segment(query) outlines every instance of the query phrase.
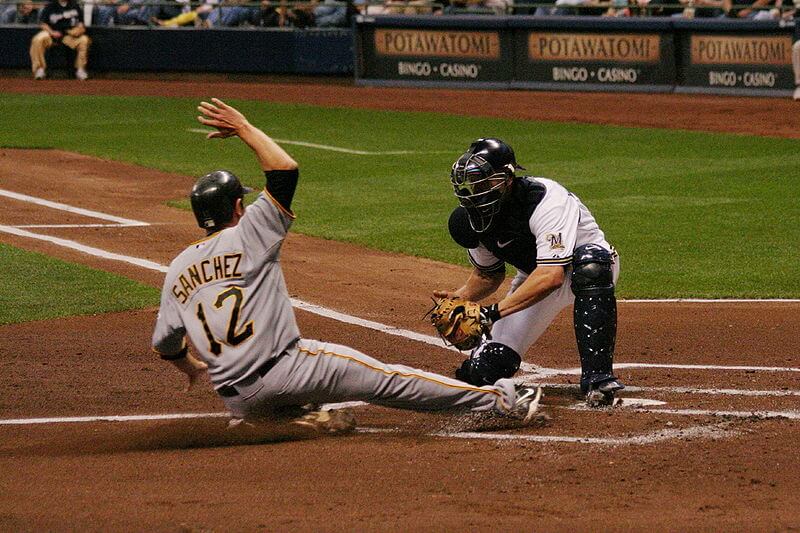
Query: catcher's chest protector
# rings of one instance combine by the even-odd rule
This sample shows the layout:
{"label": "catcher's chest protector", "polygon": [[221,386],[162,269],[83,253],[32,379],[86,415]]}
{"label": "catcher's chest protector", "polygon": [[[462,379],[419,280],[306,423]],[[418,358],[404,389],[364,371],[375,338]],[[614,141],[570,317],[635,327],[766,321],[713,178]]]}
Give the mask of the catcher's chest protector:
{"label": "catcher's chest protector", "polygon": [[[546,190],[544,185],[532,179],[520,178],[514,182],[513,188],[490,229],[483,233],[474,232],[469,223],[465,209],[458,207],[451,216],[450,227],[451,235],[455,241],[465,248],[474,248],[479,243],[485,247],[496,257],[524,272],[532,272],[536,267],[537,253],[536,238],[530,231],[530,219],[534,211],[544,197]],[[458,210],[464,211],[462,215]]]}

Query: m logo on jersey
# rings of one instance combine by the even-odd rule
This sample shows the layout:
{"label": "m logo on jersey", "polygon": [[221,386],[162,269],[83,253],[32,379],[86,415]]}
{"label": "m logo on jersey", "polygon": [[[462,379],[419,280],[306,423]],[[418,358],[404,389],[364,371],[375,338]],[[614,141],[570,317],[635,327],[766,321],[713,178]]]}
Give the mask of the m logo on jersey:
{"label": "m logo on jersey", "polygon": [[563,250],[564,246],[562,243],[562,236],[561,232],[556,234],[552,233],[547,233],[545,238],[549,241],[551,250]]}

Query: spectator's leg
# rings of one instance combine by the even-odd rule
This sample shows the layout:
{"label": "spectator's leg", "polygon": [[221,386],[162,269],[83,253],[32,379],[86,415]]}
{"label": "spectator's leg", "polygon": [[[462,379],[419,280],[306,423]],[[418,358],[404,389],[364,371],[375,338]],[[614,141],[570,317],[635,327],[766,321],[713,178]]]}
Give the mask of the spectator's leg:
{"label": "spectator's leg", "polygon": [[261,11],[260,7],[247,7],[247,22],[254,26],[261,26]]}
{"label": "spectator's leg", "polygon": [[149,6],[141,6],[134,9],[130,9],[127,14],[127,19],[126,24],[137,25],[150,25],[151,17],[155,16],[157,8]]}
{"label": "spectator's leg", "polygon": [[53,45],[53,41],[49,34],[45,31],[41,31],[32,38],[30,50],[30,55],[32,63],[32,71],[35,75],[38,69],[46,69],[45,52],[47,49]]}
{"label": "spectator's leg", "polygon": [[0,23],[5,24],[13,24],[16,20],[17,8],[16,4],[9,4],[4,6],[0,4]]}
{"label": "spectator's leg", "polygon": [[230,7],[222,8],[223,10],[221,21],[222,25],[228,27],[235,27],[248,20],[249,14],[247,8],[240,6],[232,6]]}
{"label": "spectator's leg", "polygon": [[160,25],[167,27],[175,27],[188,25],[194,23],[198,16],[197,11],[188,11],[190,12],[180,14],[167,20],[161,20]]}
{"label": "spectator's leg", "polygon": [[93,26],[108,26],[112,25],[112,22],[116,13],[116,7],[111,5],[95,5],[93,15]]}
{"label": "spectator's leg", "polygon": [[218,26],[221,24],[222,7],[215,7],[208,15],[206,22],[209,27]]}
{"label": "spectator's leg", "polygon": [[77,52],[74,65],[76,69],[85,69],[88,62],[88,51],[91,41],[89,37],[84,34],[77,38],[69,36],[65,36],[63,39],[63,44]]}

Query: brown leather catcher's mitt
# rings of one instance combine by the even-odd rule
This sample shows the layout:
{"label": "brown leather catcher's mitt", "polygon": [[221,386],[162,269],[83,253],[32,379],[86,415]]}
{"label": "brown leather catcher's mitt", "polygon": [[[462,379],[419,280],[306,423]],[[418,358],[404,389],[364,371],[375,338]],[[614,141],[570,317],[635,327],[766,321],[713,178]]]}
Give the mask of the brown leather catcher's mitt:
{"label": "brown leather catcher's mitt", "polygon": [[434,300],[435,304],[429,313],[431,322],[445,342],[454,346],[460,350],[470,350],[478,345],[483,335],[488,334],[491,327],[491,321],[486,319],[483,315],[481,306],[474,302],[458,298],[443,298]]}

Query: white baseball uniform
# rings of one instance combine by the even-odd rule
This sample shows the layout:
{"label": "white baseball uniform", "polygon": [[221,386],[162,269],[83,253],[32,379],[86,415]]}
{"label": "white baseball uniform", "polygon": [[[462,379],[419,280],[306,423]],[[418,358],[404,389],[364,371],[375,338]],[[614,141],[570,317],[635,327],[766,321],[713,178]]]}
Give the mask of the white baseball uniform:
{"label": "white baseball uniform", "polygon": [[[527,223],[535,241],[525,244],[524,239],[499,238],[493,247],[498,255],[503,255],[502,250],[514,248],[515,255],[525,255],[531,266],[570,266],[572,261],[573,250],[582,245],[591,243],[599,245],[612,252],[614,263],[612,267],[615,285],[619,275],[619,263],[618,256],[606,239],[591,213],[578,197],[553,180],[539,177],[524,177],[519,179],[543,186],[545,191]],[[534,305],[499,320],[492,326],[492,340],[509,346],[519,354],[523,354],[543,333],[561,310],[574,301],[569,274],[562,286]],[[494,270],[506,263],[482,243],[468,251],[469,259],[476,268],[483,270]],[[523,270],[520,263],[517,274],[513,280],[509,293],[514,292],[532,272]]]}

